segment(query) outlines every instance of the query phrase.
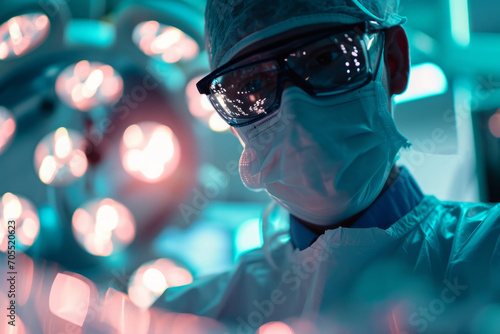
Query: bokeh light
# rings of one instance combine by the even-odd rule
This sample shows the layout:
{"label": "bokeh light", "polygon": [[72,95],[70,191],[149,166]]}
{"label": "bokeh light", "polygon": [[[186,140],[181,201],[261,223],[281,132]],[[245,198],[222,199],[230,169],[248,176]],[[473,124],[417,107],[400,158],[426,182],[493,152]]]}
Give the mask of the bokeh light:
{"label": "bokeh light", "polygon": [[0,106],[0,154],[4,152],[9,145],[13,138],[16,127],[16,123],[11,113],[5,108]]}
{"label": "bokeh light", "polygon": [[180,161],[180,148],[179,143],[175,135],[169,127],[156,122],[143,122],[129,126],[124,132],[120,147],[122,164],[125,170],[131,175],[139,180],[150,183],[154,183],[164,180],[174,172],[178,166]]}
{"label": "bokeh light", "polygon": [[39,46],[48,36],[50,29],[50,21],[46,15],[38,13],[31,13],[13,17],[1,25],[0,26],[0,61],[25,55]]}
{"label": "bokeh light", "polygon": [[489,120],[489,129],[492,135],[496,137],[496,138],[500,138],[500,108],[499,111],[497,111],[494,115],[493,114]]}
{"label": "bokeh light", "polygon": [[206,95],[199,93],[197,89],[196,84],[202,77],[197,77],[189,82],[186,87],[186,96],[189,109],[192,115],[198,119],[211,128],[214,132],[222,132],[228,130],[230,127],[220,116],[214,109]]}
{"label": "bokeh light", "polygon": [[101,317],[102,322],[112,327],[116,331],[105,331],[110,333],[131,334],[145,334],[150,332],[149,329],[151,321],[149,310],[145,310],[136,306],[125,293],[120,292],[110,288],[107,292],[104,298],[103,305],[104,306]]}
{"label": "bokeh light", "polygon": [[119,73],[110,66],[97,62],[90,62],[86,60],[82,60],[76,64],[69,66],[61,72],[56,82],[56,91],[59,98],[71,107],[83,111],[87,111],[94,107],[111,105],[117,102],[123,94],[123,80]]}
{"label": "bokeh light", "polygon": [[193,39],[182,31],[174,27],[165,25],[155,21],[146,21],[138,24],[134,29],[132,37],[133,41],[142,52],[149,56],[157,57],[168,63],[175,63],[184,60],[190,60],[196,57],[199,53],[199,46]]}
{"label": "bokeh light", "polygon": [[165,259],[159,259],[146,263],[136,270],[129,283],[128,293],[132,301],[138,306],[142,308],[149,308],[164,291],[169,287],[173,287],[185,285],[192,283],[193,278],[190,272],[186,269],[177,265],[172,261]]}
{"label": "bokeh light", "polygon": [[87,158],[85,153],[86,141],[79,133],[73,130],[62,127],[45,136],[36,147],[34,160],[35,164],[35,169],[41,181],[46,184],[57,186],[66,185],[83,176],[87,170],[88,164]]}
{"label": "bokeh light", "polygon": [[1,197],[0,204],[0,250],[6,253],[8,246],[9,226],[13,226],[8,221],[15,221],[15,242],[16,250],[23,251],[32,245],[39,233],[40,225],[38,215],[34,205],[27,199],[10,193],[6,193]]}
{"label": "bokeh light", "polygon": [[289,326],[284,323],[280,322],[270,322],[261,326],[258,331],[258,334],[295,334],[293,330]]}
{"label": "bokeh light", "polygon": [[99,199],[90,201],[80,208],[75,211],[72,218],[72,227],[73,233],[78,243],[91,254],[98,256],[107,256],[121,251],[133,241],[136,232],[135,221],[130,211],[123,205],[109,198],[107,199]]}
{"label": "bokeh light", "polygon": [[49,299],[49,308],[51,313],[78,326],[82,326],[85,320],[89,308],[91,290],[89,286],[85,281],[81,280],[76,277],[61,273],[58,273],[51,287]]}

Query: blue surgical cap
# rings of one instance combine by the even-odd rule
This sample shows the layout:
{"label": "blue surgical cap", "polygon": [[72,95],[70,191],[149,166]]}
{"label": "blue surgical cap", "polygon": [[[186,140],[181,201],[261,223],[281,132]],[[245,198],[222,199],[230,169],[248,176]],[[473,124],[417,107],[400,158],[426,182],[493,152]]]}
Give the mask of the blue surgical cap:
{"label": "blue surgical cap", "polygon": [[211,69],[215,69],[229,60],[241,50],[255,42],[289,30],[315,24],[326,23],[348,24],[363,21],[373,21],[386,28],[404,23],[406,19],[398,14],[399,0],[208,0],[205,14],[206,24],[206,41]]}

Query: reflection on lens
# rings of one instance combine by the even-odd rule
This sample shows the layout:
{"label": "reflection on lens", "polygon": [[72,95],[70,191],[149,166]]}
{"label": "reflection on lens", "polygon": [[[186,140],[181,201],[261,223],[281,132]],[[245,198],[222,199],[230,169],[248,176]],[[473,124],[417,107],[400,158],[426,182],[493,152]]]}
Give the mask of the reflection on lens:
{"label": "reflection on lens", "polygon": [[83,111],[87,111],[92,108],[100,106],[112,105],[119,100],[123,93],[123,81],[120,75],[111,66],[96,62],[90,62],[86,60],[82,60],[76,64],[67,67],[59,76],[56,82],[56,91],[60,99],[73,108]]}
{"label": "reflection on lens", "polygon": [[180,160],[180,147],[176,136],[170,128],[159,123],[153,122],[143,122],[129,126],[122,136],[121,149],[122,165],[128,173],[139,180],[150,183],[160,182],[168,177],[175,171],[179,164]]}
{"label": "reflection on lens", "polygon": [[4,60],[22,56],[37,48],[47,37],[50,30],[50,21],[46,15],[37,13],[33,13],[31,14],[26,14],[14,17],[10,19],[6,22],[0,25],[0,60]]}
{"label": "reflection on lens", "polygon": [[85,151],[86,140],[78,132],[61,127],[54,132],[50,133],[43,138],[37,146],[35,152],[35,168],[40,179],[43,183],[58,186],[66,185],[83,176],[87,169],[88,163]]}
{"label": "reflection on lens", "polygon": [[[23,251],[32,245],[39,233],[40,225],[38,215],[34,205],[29,200],[11,193],[6,193],[1,197],[0,204],[0,251],[7,252],[9,240],[15,240],[16,250]],[[10,234],[14,234],[15,238],[9,237]],[[14,222],[16,223],[9,223],[9,221]],[[11,227],[15,225],[15,229]],[[15,233],[11,232],[15,230]]]}
{"label": "reflection on lens", "polygon": [[220,116],[214,109],[206,95],[199,93],[197,89],[196,84],[202,77],[199,77],[192,80],[187,84],[186,89],[186,96],[188,104],[189,109],[191,114],[208,126],[214,131],[219,132],[227,131],[230,127]]}
{"label": "reflection on lens", "polygon": [[147,55],[159,58],[168,63],[175,63],[184,60],[189,60],[195,58],[199,52],[199,46],[192,38],[180,30],[174,27],[161,24],[156,21],[149,21],[138,24],[134,29],[132,38],[134,42],[139,48],[143,52]]}
{"label": "reflection on lens", "polygon": [[178,266],[173,262],[166,259],[158,259],[158,260],[148,262],[141,266],[132,276],[129,285],[128,292],[133,303],[142,308],[149,308],[164,291],[169,287],[173,287],[185,285],[192,283],[193,279],[191,273],[187,270]]}
{"label": "reflection on lens", "polygon": [[0,106],[0,155],[7,148],[11,141],[13,137],[16,128],[16,124],[14,119],[11,113],[5,108]]}
{"label": "reflection on lens", "polygon": [[135,221],[130,211],[123,205],[111,199],[103,199],[90,201],[82,207],[76,210],[72,218],[72,225],[73,233],[78,243],[91,254],[98,256],[107,256],[119,252],[132,242],[135,236]]}

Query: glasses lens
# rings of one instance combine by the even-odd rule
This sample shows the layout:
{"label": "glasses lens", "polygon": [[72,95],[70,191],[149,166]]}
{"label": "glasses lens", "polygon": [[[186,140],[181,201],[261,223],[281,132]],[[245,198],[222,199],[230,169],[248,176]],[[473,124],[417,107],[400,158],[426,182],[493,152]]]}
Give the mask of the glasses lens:
{"label": "glasses lens", "polygon": [[270,107],[275,103],[278,79],[278,64],[274,61],[265,61],[258,63],[239,67],[220,76],[213,80],[209,90],[211,90],[210,99],[216,109],[229,124],[234,125],[239,125],[253,120],[272,111]]}
{"label": "glasses lens", "polygon": [[318,93],[329,93],[334,94],[356,88],[366,82],[370,76],[371,70],[371,65],[367,56],[366,47],[365,42],[361,40],[359,35],[354,31],[333,34],[302,47],[289,54],[285,61],[290,68],[307,82]]}

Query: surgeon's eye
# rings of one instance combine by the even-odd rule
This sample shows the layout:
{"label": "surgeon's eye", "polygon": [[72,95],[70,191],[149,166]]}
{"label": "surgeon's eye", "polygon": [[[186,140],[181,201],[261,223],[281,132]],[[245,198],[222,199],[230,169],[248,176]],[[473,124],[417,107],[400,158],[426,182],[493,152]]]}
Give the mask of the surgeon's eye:
{"label": "surgeon's eye", "polygon": [[317,65],[326,66],[327,66],[335,62],[340,55],[337,53],[327,52],[323,52],[315,57],[314,60]]}
{"label": "surgeon's eye", "polygon": [[258,79],[254,79],[256,80],[252,80],[246,83],[240,90],[241,93],[250,94],[256,93],[260,91],[262,88],[263,87],[262,80]]}

